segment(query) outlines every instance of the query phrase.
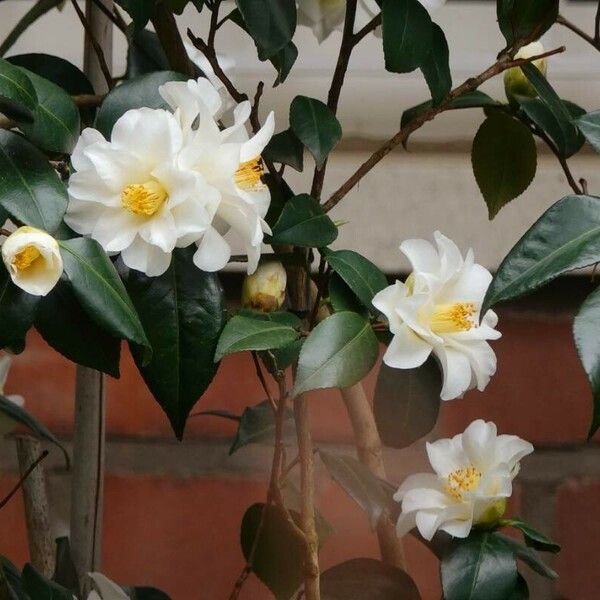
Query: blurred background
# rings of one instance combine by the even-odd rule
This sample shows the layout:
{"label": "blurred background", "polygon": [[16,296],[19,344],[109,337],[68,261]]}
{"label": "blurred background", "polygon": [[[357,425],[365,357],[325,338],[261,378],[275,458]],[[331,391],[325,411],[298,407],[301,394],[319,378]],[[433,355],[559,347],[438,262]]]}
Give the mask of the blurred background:
{"label": "blurred background", "polygon": [[[244,563],[239,544],[239,523],[248,505],[264,500],[270,457],[269,447],[250,446],[229,457],[228,450],[236,425],[232,422],[206,416],[191,418],[183,444],[175,441],[163,414],[146,389],[124,346],[121,379],[108,381],[108,433],[103,572],[120,583],[156,585],[177,600],[226,598]],[[493,345],[498,355],[498,372],[484,393],[470,392],[463,399],[445,403],[433,438],[455,435],[476,417],[497,422],[500,432],[513,433],[533,442],[537,452],[523,462],[511,514],[520,515],[563,545],[563,551],[553,564],[561,578],[552,584],[526,572],[533,599],[596,600],[600,583],[596,552],[600,544],[600,446],[585,439],[591,415],[591,395],[571,337],[572,318],[583,298],[595,285],[591,272],[563,278],[531,297],[499,308],[501,339]],[[571,192],[555,158],[540,147],[537,176],[529,189],[490,222],[470,167],[470,145],[484,114],[478,109],[446,113],[414,134],[407,150],[395,150],[337,206],[332,216],[346,222],[334,247],[356,249],[379,265],[391,278],[405,274],[407,266],[397,249],[401,240],[411,237],[429,237],[438,228],[465,249],[473,246],[478,261],[493,271],[515,242],[549,205]],[[345,136],[331,160],[323,197],[334,191],[379,144],[397,130],[402,112],[429,97],[420,73],[401,76],[385,73],[380,39],[371,35],[360,45],[352,59],[339,113]],[[45,345],[39,336],[31,334],[26,351],[15,359],[5,392],[25,395],[28,409],[67,443],[71,437],[75,367]],[[434,17],[448,35],[453,79],[457,83],[491,65],[502,46],[493,1],[450,0]],[[276,110],[277,131],[286,129],[288,104],[297,93],[325,98],[341,36],[336,33],[319,46],[308,28],[296,32],[301,55],[288,81],[273,92],[268,85],[260,110]],[[550,58],[548,77],[560,95],[588,109],[596,108],[600,94],[600,54],[558,24],[542,39],[547,50],[565,44],[567,52]],[[377,545],[364,513],[318,468],[319,508],[336,530],[322,550],[323,568],[356,556],[377,556]],[[24,34],[8,55],[42,51],[82,64],[83,32],[68,1],[61,11],[54,10]],[[249,356],[228,356],[197,410],[224,409],[238,413],[264,399]],[[314,431],[318,444],[354,454],[348,418],[337,391],[312,393]],[[252,43],[230,25],[219,31],[220,52],[235,58],[238,87],[252,94],[258,79],[273,82],[273,68],[257,61]],[[0,552],[20,564],[28,558],[22,505],[19,497],[0,512]],[[436,560],[412,538],[406,542],[409,569],[427,600],[440,598]],[[56,535],[65,535],[68,521],[69,478],[60,465],[60,454],[53,452],[50,461],[50,491]],[[403,451],[386,450],[389,479],[398,484],[406,474],[424,466],[424,442]],[[600,191],[600,158],[590,150],[570,161],[575,176],[586,178],[591,193]],[[561,13],[587,31],[592,31],[597,2],[561,1]],[[0,441],[0,495],[17,481],[14,441]],[[34,2],[27,0],[0,0],[0,40]],[[201,36],[207,31],[202,16],[188,9],[178,22]],[[241,275],[233,269],[222,277],[231,304],[238,300]],[[125,71],[125,38],[115,29],[114,74]],[[241,597],[258,600],[271,597],[265,587],[251,577]],[[481,90],[500,100],[505,100],[501,77],[486,83]],[[293,188],[302,192],[313,166],[307,157],[305,174],[292,174]],[[377,366],[365,382],[372,394]]]}

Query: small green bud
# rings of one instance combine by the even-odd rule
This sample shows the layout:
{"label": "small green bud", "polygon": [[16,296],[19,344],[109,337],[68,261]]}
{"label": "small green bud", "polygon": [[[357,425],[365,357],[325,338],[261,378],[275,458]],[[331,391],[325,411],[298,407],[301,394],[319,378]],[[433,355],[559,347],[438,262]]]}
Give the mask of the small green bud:
{"label": "small green bud", "polygon": [[484,529],[486,529],[494,527],[505,513],[507,505],[507,501],[504,497],[491,503],[488,507],[480,516],[474,524]]}
{"label": "small green bud", "polygon": [[284,302],[287,278],[285,269],[280,262],[268,262],[259,266],[255,273],[246,277],[243,283],[241,300],[243,308],[250,308],[266,312],[272,312],[278,310],[282,307]]}
{"label": "small green bud", "polygon": [[[514,102],[516,96],[522,96],[530,98],[537,98],[537,93],[523,72],[520,67],[514,67],[504,72],[504,81],[505,91],[507,98],[510,102]],[[529,58],[544,53],[544,48],[541,42],[537,41],[522,47],[514,58]],[[547,59],[542,59],[531,62],[545,77],[547,72]]]}

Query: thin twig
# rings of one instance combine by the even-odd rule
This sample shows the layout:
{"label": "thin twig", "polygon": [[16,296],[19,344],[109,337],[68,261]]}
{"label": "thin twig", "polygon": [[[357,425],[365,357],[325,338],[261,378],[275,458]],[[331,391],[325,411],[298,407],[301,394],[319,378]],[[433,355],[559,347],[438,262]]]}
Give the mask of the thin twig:
{"label": "thin twig", "polygon": [[[600,50],[600,40],[596,39],[589,35],[584,31],[576,25],[567,19],[562,15],[558,15],[556,22],[562,25],[570,30],[583,39],[591,45],[598,50]],[[598,13],[597,16],[598,19]]]}
{"label": "thin twig", "polygon": [[265,378],[261,368],[260,363],[257,356],[257,353],[253,351],[251,353],[257,376],[266,395],[269,402],[273,408],[276,413],[277,411],[277,405],[269,389]]}
{"label": "thin twig", "polygon": [[107,8],[101,0],[92,0],[93,4],[120,30],[123,34],[127,35],[127,26],[120,15],[116,10],[116,6],[112,11]]}
{"label": "thin twig", "polygon": [[[521,66],[528,63],[560,53],[565,51],[565,46],[525,59],[514,59],[509,55],[505,55],[498,59],[494,64],[477,76],[468,79],[448,94],[441,103],[425,111],[416,117],[398,131],[393,137],[388,140],[365,161],[352,176],[347,179],[330,197],[322,206],[327,213],[333,208],[386,156],[396,147],[406,141],[411,134],[427,122],[434,119],[437,115],[449,109],[452,101],[480,87],[484,82],[501,73],[511,68]],[[512,49],[515,53],[518,48]]]}
{"label": "thin twig", "polygon": [[264,82],[259,80],[253,102],[250,117],[250,121],[251,125],[256,132],[260,129],[260,123],[258,115],[260,100],[262,96],[264,88]]}
{"label": "thin twig", "polygon": [[211,8],[211,15],[209,31],[207,44],[214,52],[215,46],[215,41],[216,33],[218,29],[218,19],[221,0],[215,0]]}
{"label": "thin twig", "polygon": [[588,185],[587,180],[583,178],[579,178],[579,181],[583,194],[588,194]]}
{"label": "thin twig", "polygon": [[600,43],[600,0],[599,0],[596,12],[595,18],[594,39],[596,43],[596,44]]}
{"label": "thin twig", "polygon": [[368,23],[354,35],[353,40],[354,45],[358,44],[364,37],[381,25],[382,21],[382,16],[380,12]]}
{"label": "thin twig", "polygon": [[22,486],[25,481],[31,474],[40,463],[48,456],[49,452],[45,449],[39,456],[28,468],[21,477],[17,483],[9,493],[0,502],[0,509],[2,509],[12,498],[16,493]]}
{"label": "thin twig", "polygon": [[70,0],[73,6],[91,44],[95,53],[103,75],[106,81],[106,84],[110,90],[113,86],[112,76],[103,51],[98,42],[94,37],[92,29],[79,5],[78,5],[77,0]]}

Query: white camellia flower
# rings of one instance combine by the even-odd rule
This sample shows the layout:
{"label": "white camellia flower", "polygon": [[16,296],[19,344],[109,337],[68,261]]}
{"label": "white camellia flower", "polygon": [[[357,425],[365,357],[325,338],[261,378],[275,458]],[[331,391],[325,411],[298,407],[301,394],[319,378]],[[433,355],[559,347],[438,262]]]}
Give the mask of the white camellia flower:
{"label": "white camellia flower", "polygon": [[6,238],[2,245],[2,259],[15,285],[32,295],[45,296],[52,290],[59,280],[63,271],[63,262],[57,241],[50,235],[44,231],[30,226],[22,226],[17,229]]}
{"label": "white camellia flower", "polygon": [[[0,357],[0,394],[19,407],[23,407],[25,402],[23,397],[20,395],[5,395],[4,392],[4,388],[10,368],[12,360],[10,356],[6,355]],[[0,437],[11,432],[17,424],[16,421],[7,415],[0,411]]]}
{"label": "white camellia flower", "polygon": [[195,172],[178,167],[178,159],[185,139],[178,119],[166,110],[141,108],[127,111],[115,124],[109,142],[95,129],[85,129],[72,155],[72,163],[76,171],[70,178],[69,187],[70,200],[65,221],[74,231],[97,240],[108,253],[120,253],[126,266],[152,276],[159,276],[167,270],[174,247],[189,245],[208,227],[210,221],[206,206],[212,190],[203,188],[202,180]]}
{"label": "white camellia flower", "polygon": [[492,278],[488,270],[475,262],[472,250],[463,258],[455,243],[437,231],[433,234],[438,248],[426,240],[416,239],[404,241],[399,248],[412,264],[413,272],[404,283],[399,281],[378,293],[373,300],[373,305],[387,317],[393,338],[384,356],[384,361],[389,367],[406,369],[415,368],[423,364],[432,352],[440,363],[443,373],[442,400],[448,400],[461,396],[464,392],[475,387],[483,391],[496,369],[496,356],[486,340],[497,339],[502,335],[494,329],[498,317],[489,309],[480,321],[480,308]]}
{"label": "white camellia flower", "polygon": [[88,574],[97,590],[91,591],[86,600],[129,600],[129,596],[125,593],[121,587],[116,584],[104,575],[97,572],[93,572]]}
{"label": "white camellia flower", "polygon": [[270,112],[263,127],[252,137],[248,135],[246,124],[251,112],[250,102],[242,102],[233,111],[233,126],[221,130],[217,118],[223,104],[219,95],[206,80],[201,78],[197,81],[173,82],[162,85],[159,92],[175,111],[175,115],[184,130],[185,144],[179,156],[179,166],[198,175],[202,183],[202,199],[209,215],[210,224],[198,237],[198,249],[194,256],[194,264],[206,271],[216,271],[222,269],[230,259],[232,251],[229,242],[223,236],[230,231],[241,242],[248,257],[247,269],[250,274],[256,270],[265,233],[271,233],[264,219],[270,204],[270,192],[261,179],[264,171],[261,153],[274,133],[274,114]]}
{"label": "white camellia flower", "polygon": [[430,463],[435,473],[425,473],[410,475],[402,484],[394,496],[395,501],[401,502],[402,510],[397,525],[397,532],[400,537],[416,526],[423,537],[429,541],[439,529],[455,537],[466,538],[474,525],[491,526],[505,513],[507,499],[512,495],[512,481],[519,471],[519,460],[533,452],[533,446],[528,442],[514,435],[498,435],[495,423],[476,420],[462,433],[450,439],[442,439],[426,445]]}

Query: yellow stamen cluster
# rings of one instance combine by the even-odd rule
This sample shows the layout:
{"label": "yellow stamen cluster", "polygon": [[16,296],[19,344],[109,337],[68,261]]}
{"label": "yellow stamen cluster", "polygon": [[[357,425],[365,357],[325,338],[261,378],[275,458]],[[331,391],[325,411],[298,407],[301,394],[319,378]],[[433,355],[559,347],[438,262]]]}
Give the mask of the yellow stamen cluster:
{"label": "yellow stamen cluster", "polygon": [[159,210],[167,198],[167,193],[163,187],[156,181],[152,180],[142,184],[131,184],[124,188],[121,193],[121,201],[122,207],[137,215],[153,216]]}
{"label": "yellow stamen cluster", "polygon": [[436,333],[453,333],[470,330],[472,328],[477,327],[477,323],[471,319],[476,312],[476,308],[474,304],[470,303],[458,303],[452,304],[437,305],[431,318],[430,326],[432,331]]}
{"label": "yellow stamen cluster", "polygon": [[448,494],[458,501],[462,500],[463,496],[463,492],[473,491],[478,487],[481,476],[481,472],[471,465],[470,467],[457,469],[449,474],[447,478],[447,483],[446,490]]}
{"label": "yellow stamen cluster", "polygon": [[266,187],[261,179],[264,173],[264,165],[261,157],[260,157],[241,163],[235,174],[235,182],[237,186],[246,191],[260,191]]}
{"label": "yellow stamen cluster", "polygon": [[41,253],[39,251],[36,247],[32,245],[27,245],[22,250],[15,254],[12,260],[12,266],[18,271],[23,271],[29,268],[37,259],[41,257]]}

